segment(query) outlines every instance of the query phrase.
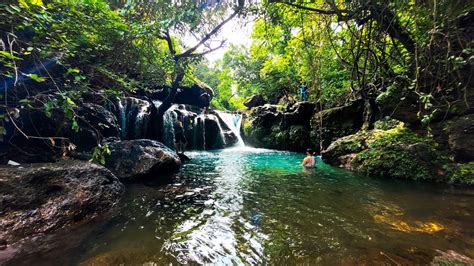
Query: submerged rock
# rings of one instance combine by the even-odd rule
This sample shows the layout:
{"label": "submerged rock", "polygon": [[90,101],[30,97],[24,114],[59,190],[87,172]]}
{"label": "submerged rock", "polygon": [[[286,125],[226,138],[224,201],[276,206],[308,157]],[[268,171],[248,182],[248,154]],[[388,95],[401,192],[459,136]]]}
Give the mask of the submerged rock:
{"label": "submerged rock", "polygon": [[[82,225],[104,216],[118,203],[123,191],[123,186],[117,178],[108,170],[104,167],[87,162],[77,161],[64,161],[56,163],[23,165],[22,167],[0,167],[0,246],[3,246],[4,251],[0,250],[0,264],[11,259],[18,254],[18,248],[22,245],[27,245],[29,254],[36,248],[46,248],[42,245],[47,241],[47,236],[65,228]],[[30,238],[35,245],[26,244]]]}
{"label": "submerged rock", "polygon": [[474,259],[468,257],[464,255],[452,250],[447,250],[449,251],[445,252],[438,250],[439,255],[434,257],[432,263],[431,261],[431,265],[439,266],[446,265],[474,265]]}
{"label": "submerged rock", "polygon": [[137,140],[130,140],[108,143],[111,154],[106,160],[106,167],[122,180],[133,180],[141,177],[153,175],[158,175],[179,170],[181,166],[181,161],[174,151],[168,148],[160,142],[146,139],[141,139]]}

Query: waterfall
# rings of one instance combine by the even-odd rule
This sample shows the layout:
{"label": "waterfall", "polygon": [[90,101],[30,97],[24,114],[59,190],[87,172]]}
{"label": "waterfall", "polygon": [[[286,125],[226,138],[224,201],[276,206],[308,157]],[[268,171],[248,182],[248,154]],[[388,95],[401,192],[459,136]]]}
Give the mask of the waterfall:
{"label": "waterfall", "polygon": [[150,107],[148,103],[141,105],[138,106],[137,113],[135,120],[135,132],[134,138],[137,139],[144,138],[146,134],[148,124],[149,114],[149,107]]}
{"label": "waterfall", "polygon": [[[174,111],[175,105],[172,105],[165,113],[163,117],[163,144],[164,144],[171,149],[175,150],[175,135],[174,126],[177,120],[177,115]],[[163,103],[160,101],[155,100],[157,101],[153,101],[154,105],[155,105],[157,109]]]}
{"label": "waterfall", "polygon": [[203,115],[199,115],[194,119],[193,140],[194,145],[193,149],[198,150],[205,150],[206,146],[205,137],[205,116]]}
{"label": "waterfall", "polygon": [[139,139],[145,137],[148,123],[149,115],[149,108],[150,106],[148,102],[136,98],[130,97],[121,98],[118,104],[119,114],[121,133],[121,139]]}
{"label": "waterfall", "polygon": [[220,117],[231,131],[236,135],[238,141],[235,146],[240,147],[241,147],[245,146],[244,142],[241,136],[240,131],[242,120],[242,115],[238,114],[234,114],[223,112],[217,112]]}
{"label": "waterfall", "polygon": [[164,119],[163,140],[164,144],[172,149],[174,149],[175,145],[175,133],[174,126],[177,120],[177,116],[175,112],[173,111],[173,107],[172,107],[166,111],[163,118]]}
{"label": "waterfall", "polygon": [[126,100],[125,103],[125,107],[122,102],[125,99],[120,99],[118,102],[119,113],[120,121],[120,126],[121,130],[120,135],[121,139],[126,139],[127,132],[126,131],[126,113],[125,115],[126,109]]}

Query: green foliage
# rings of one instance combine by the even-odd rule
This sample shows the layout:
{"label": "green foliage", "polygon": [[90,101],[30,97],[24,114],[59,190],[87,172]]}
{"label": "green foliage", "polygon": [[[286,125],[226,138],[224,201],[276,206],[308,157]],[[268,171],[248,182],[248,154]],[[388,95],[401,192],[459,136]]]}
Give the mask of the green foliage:
{"label": "green foliage", "polygon": [[375,130],[365,139],[365,149],[356,156],[353,163],[358,170],[369,176],[380,176],[407,179],[423,180],[427,179],[439,181],[438,171],[443,165],[449,161],[447,155],[441,152],[436,149],[436,144],[431,138],[421,136],[400,125],[399,126],[385,131]]}
{"label": "green foliage", "polygon": [[98,145],[94,150],[91,158],[90,161],[96,163],[103,165],[105,165],[106,161],[106,159],[111,153],[111,152],[107,144],[103,144],[105,145]]}
{"label": "green foliage", "polygon": [[447,176],[448,176],[448,182],[452,183],[461,184],[474,185],[474,162],[468,162],[470,163],[465,163],[449,167]]}

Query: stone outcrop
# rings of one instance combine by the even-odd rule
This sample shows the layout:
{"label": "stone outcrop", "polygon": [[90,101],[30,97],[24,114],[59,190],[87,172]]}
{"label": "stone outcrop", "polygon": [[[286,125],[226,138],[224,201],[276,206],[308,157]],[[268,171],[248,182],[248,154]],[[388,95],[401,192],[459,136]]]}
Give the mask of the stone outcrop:
{"label": "stone outcrop", "polygon": [[[190,87],[184,86],[180,87],[175,97],[173,102],[176,104],[185,104],[194,106],[202,108],[208,105],[208,100],[210,100],[214,97],[214,93],[212,89],[208,86],[204,84],[195,84]],[[158,89],[151,93],[147,93],[143,91],[139,92],[139,95],[146,95],[154,100],[164,101],[168,95],[168,94],[171,89],[170,87],[163,87]],[[207,93],[210,97],[208,99],[202,95]]]}
{"label": "stone outcrop", "polygon": [[339,138],[349,135],[354,134],[361,129],[364,123],[364,100],[356,100],[348,105],[324,110],[314,114],[311,120],[311,136],[312,146],[318,151],[320,146],[324,149],[328,147],[332,142]]}
{"label": "stone outcrop", "polygon": [[298,102],[286,111],[280,110],[278,106],[274,105],[266,105],[252,108],[244,123],[244,139],[250,146],[295,151],[303,151],[310,146],[310,121],[315,109],[315,104],[310,102]]}
{"label": "stone outcrop", "polygon": [[474,161],[474,114],[462,116],[452,120],[447,123],[446,132],[448,136],[448,141],[449,147],[454,156],[455,160],[462,162]]}
{"label": "stone outcrop", "polygon": [[161,175],[179,170],[181,163],[179,158],[174,151],[168,148],[163,144],[156,141],[145,139],[140,139],[138,140],[129,140],[113,142],[108,144],[111,154],[107,157],[105,166],[121,180],[131,181],[143,177],[154,177],[159,178]]}
{"label": "stone outcrop", "polygon": [[422,180],[430,180],[438,182],[460,183],[467,184],[474,184],[474,178],[466,178],[466,172],[474,172],[471,165],[457,165],[452,163],[449,158],[449,153],[439,149],[435,141],[429,137],[424,137],[417,134],[406,128],[401,126],[387,130],[379,130],[363,131],[339,139],[335,141],[326,149],[322,153],[323,160],[332,165],[348,169],[357,171],[368,176]]}
{"label": "stone outcrop", "polygon": [[[36,249],[44,249],[49,246],[48,241],[48,236],[66,228],[74,228],[104,217],[112,209],[116,206],[123,192],[123,186],[117,178],[108,170],[101,166],[86,162],[72,160],[55,163],[25,165],[12,167],[0,167],[0,241],[4,244],[0,254],[0,263],[9,261],[23,252],[22,247],[27,246],[26,252],[31,253]],[[67,246],[69,241],[62,244]],[[28,244],[30,240],[35,244]]]}

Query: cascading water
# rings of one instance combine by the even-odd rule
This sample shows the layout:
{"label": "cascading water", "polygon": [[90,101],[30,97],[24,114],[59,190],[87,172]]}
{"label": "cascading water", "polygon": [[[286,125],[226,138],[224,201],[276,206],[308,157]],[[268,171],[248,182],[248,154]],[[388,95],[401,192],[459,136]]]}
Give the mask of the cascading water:
{"label": "cascading water", "polygon": [[120,124],[121,131],[120,134],[121,139],[126,139],[126,113],[125,115],[126,109],[126,100],[125,103],[125,107],[122,102],[125,99],[121,99],[118,103],[119,110]]}
{"label": "cascading water", "polygon": [[[177,116],[175,112],[174,111],[175,106],[173,105],[166,111],[163,117],[163,143],[168,147],[172,149],[175,149],[175,135],[174,126],[177,120]],[[160,101],[153,101],[153,102],[157,109],[163,103]]]}
{"label": "cascading water", "polygon": [[140,105],[135,119],[135,132],[134,136],[137,140],[138,139],[145,137],[147,130],[149,115],[149,105],[147,102],[146,105]]}
{"label": "cascading water", "polygon": [[164,144],[172,149],[174,149],[175,143],[175,133],[174,126],[177,120],[177,116],[175,112],[171,110],[171,107],[170,109],[166,111],[163,118],[164,120],[164,133],[163,138]]}
{"label": "cascading water", "polygon": [[194,119],[193,140],[194,145],[193,149],[198,150],[205,150],[206,146],[205,139],[205,116],[203,115],[199,115]]}
{"label": "cascading water", "polygon": [[233,133],[234,133],[238,140],[235,146],[240,147],[244,147],[245,145],[240,133],[240,131],[242,120],[242,115],[238,114],[234,114],[223,112],[218,112],[218,114],[222,120]]}
{"label": "cascading water", "polygon": [[149,116],[149,108],[150,106],[148,102],[136,98],[130,97],[122,98],[118,103],[120,121],[121,133],[121,139],[136,139],[145,138]]}

